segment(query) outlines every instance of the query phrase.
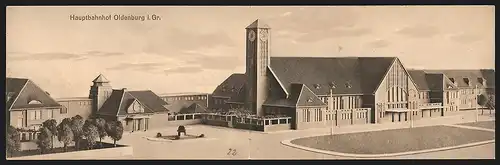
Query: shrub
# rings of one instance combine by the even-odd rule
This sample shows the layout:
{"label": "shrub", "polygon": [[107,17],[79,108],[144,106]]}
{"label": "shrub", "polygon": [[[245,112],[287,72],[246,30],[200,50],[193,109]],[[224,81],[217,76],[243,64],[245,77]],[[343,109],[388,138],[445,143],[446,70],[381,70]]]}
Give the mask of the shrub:
{"label": "shrub", "polygon": [[20,141],[20,134],[19,130],[14,127],[10,125],[9,125],[7,129],[7,138],[6,147],[7,153],[6,153],[8,157],[12,156],[14,153],[20,151],[21,144]]}
{"label": "shrub", "polygon": [[206,137],[203,135],[205,134],[202,134],[197,137],[201,138]]}
{"label": "shrub", "polygon": [[158,132],[156,135],[157,139],[158,138],[162,137],[162,134]]}
{"label": "shrub", "polygon": [[180,138],[180,136],[175,136],[174,138],[175,140],[179,140]]}

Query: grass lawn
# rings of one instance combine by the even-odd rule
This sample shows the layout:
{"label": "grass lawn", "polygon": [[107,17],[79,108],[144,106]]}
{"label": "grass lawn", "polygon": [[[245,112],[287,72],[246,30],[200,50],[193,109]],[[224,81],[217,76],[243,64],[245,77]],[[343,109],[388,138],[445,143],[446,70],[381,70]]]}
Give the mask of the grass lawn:
{"label": "grass lawn", "polygon": [[489,129],[495,129],[495,121],[482,121],[478,122],[474,122],[470,123],[459,124],[462,125],[476,127],[484,128]]}
{"label": "grass lawn", "polygon": [[356,154],[384,154],[404,152],[415,151],[438,148],[454,146],[483,141],[491,140],[495,139],[494,132],[476,130],[444,126],[431,126],[429,127],[406,128],[404,129],[388,130],[368,132],[321,136],[297,139],[291,141],[291,143],[312,148],[337,152]]}

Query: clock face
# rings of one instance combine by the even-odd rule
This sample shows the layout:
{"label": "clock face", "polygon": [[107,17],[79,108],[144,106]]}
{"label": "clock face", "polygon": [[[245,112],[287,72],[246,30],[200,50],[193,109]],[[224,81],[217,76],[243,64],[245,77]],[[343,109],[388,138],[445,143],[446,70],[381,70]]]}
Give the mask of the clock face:
{"label": "clock face", "polygon": [[253,42],[254,41],[255,41],[256,36],[255,31],[251,30],[252,31],[249,31],[248,37],[249,41]]}
{"label": "clock face", "polygon": [[261,41],[267,41],[268,37],[268,32],[265,30],[264,30],[260,32],[260,37]]}

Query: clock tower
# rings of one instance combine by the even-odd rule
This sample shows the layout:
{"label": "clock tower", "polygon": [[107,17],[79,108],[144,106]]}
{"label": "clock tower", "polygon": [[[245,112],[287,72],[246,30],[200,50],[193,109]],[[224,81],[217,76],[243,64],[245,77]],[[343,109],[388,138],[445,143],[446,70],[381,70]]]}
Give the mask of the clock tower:
{"label": "clock tower", "polygon": [[262,107],[262,105],[267,98],[268,94],[268,78],[267,80],[268,68],[267,68],[270,64],[270,30],[271,28],[260,20],[256,20],[246,28],[246,68],[247,84],[246,86],[247,90],[246,104],[246,108],[255,112],[259,116],[263,116],[264,114]]}

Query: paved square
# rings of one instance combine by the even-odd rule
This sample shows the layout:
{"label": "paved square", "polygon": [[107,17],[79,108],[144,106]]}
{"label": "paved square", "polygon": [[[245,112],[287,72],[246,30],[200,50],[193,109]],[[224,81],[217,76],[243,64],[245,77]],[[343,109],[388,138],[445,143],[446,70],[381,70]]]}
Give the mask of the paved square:
{"label": "paved square", "polygon": [[421,127],[379,131],[334,135],[320,136],[297,139],[290,141],[294,144],[317,149],[343,153],[358,154],[388,154],[393,153],[406,152],[449,147],[490,140],[494,140],[494,132],[444,126],[431,126],[429,127]]}
{"label": "paved square", "polygon": [[495,127],[495,121],[482,121],[478,122],[469,123],[459,124],[462,125],[476,127],[484,128],[489,129],[493,129],[494,131]]}

